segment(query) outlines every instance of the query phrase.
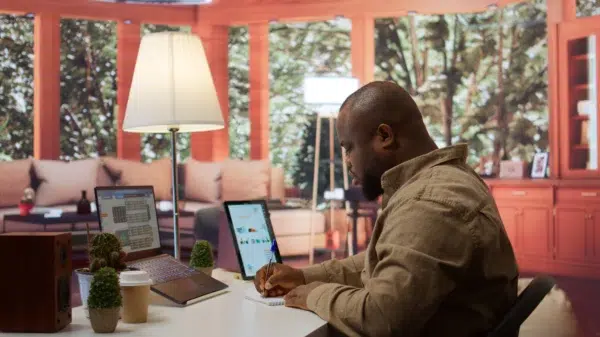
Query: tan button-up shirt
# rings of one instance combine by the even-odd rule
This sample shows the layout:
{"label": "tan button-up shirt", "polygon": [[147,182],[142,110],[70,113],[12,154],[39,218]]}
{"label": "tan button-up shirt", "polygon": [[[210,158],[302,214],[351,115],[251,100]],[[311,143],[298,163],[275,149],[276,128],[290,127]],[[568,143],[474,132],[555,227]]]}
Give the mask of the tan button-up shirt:
{"label": "tan button-up shirt", "polygon": [[308,296],[308,307],[342,333],[352,336],[403,336],[460,337],[483,336],[497,325],[516,300],[518,271],[514,253],[493,200],[486,185],[466,163],[467,148],[464,144],[437,150],[401,164],[387,171],[382,178],[383,194],[382,211],[374,227],[371,240],[365,252],[342,260],[332,260],[303,270],[307,282],[322,281],[327,283],[314,289]]}

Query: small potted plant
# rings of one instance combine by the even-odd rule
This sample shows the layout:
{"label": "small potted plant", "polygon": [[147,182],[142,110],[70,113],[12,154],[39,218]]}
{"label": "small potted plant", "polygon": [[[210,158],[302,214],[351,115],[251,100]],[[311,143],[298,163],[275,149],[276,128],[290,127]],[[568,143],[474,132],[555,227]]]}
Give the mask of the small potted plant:
{"label": "small potted plant", "polygon": [[208,241],[204,240],[199,240],[195,242],[192,251],[190,261],[190,267],[194,268],[199,271],[211,276],[214,268],[214,260],[213,256],[212,247]]}
{"label": "small potted plant", "polygon": [[122,298],[119,282],[119,278],[116,271],[112,268],[108,267],[103,267],[94,274],[90,289],[88,300],[89,316],[93,330],[97,333],[110,333],[114,332],[118,323]]}
{"label": "small potted plant", "polygon": [[29,215],[34,206],[34,198],[35,194],[34,190],[30,187],[29,187],[24,190],[24,194],[20,201],[19,206],[20,215],[25,216]]}
{"label": "small potted plant", "polygon": [[[128,268],[123,260],[126,254],[122,249],[121,241],[112,233],[101,233],[88,240],[91,244],[88,249],[89,255],[90,267],[78,269],[75,271],[78,276],[82,304],[87,315],[88,314],[87,307],[88,295],[90,290],[90,286],[94,274],[104,267],[110,267],[118,273]],[[90,237],[88,233],[88,238]]]}

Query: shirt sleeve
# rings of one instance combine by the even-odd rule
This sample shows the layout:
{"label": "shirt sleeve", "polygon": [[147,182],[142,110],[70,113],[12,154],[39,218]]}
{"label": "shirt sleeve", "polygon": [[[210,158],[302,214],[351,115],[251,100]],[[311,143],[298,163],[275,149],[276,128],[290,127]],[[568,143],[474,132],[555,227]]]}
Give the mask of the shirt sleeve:
{"label": "shirt sleeve", "polygon": [[341,260],[330,260],[314,266],[303,269],[306,284],[317,281],[347,285],[357,287],[362,287],[361,274],[364,268],[365,256],[365,252],[360,253]]}
{"label": "shirt sleeve", "polygon": [[328,283],[316,288],[308,295],[307,307],[340,331],[350,336],[401,336],[405,337],[418,336],[426,322],[430,319],[446,296],[456,287],[453,280],[466,270],[471,257],[475,241],[468,220],[461,215],[456,214],[456,209],[445,204],[426,200],[412,200],[391,208],[384,220],[375,246],[376,256],[369,259],[377,261],[367,282],[361,287]]}

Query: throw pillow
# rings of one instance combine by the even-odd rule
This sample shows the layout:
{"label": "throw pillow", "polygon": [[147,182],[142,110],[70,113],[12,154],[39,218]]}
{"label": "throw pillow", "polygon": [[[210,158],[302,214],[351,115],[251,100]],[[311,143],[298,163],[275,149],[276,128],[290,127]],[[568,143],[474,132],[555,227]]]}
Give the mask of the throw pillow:
{"label": "throw pillow", "polygon": [[93,201],[94,197],[94,190],[95,186],[107,184],[107,178],[101,167],[101,161],[98,159],[84,159],[70,162],[66,162],[55,160],[33,160],[34,173],[40,184],[36,191],[35,204],[38,206],[52,206],[64,204],[75,203],[81,199],[81,191],[86,190],[88,200]]}
{"label": "throw pillow", "polygon": [[202,162],[189,158],[184,165],[184,181],[185,199],[211,203],[217,203],[220,199],[221,163],[209,162]]}
{"label": "throw pillow", "polygon": [[223,162],[221,189],[222,187],[222,197],[223,201],[238,200],[248,200],[265,199],[269,197],[270,162],[266,161],[255,161],[233,160],[227,160]]}
{"label": "throw pillow", "polygon": [[129,160],[106,157],[103,160],[105,166],[112,176],[116,178],[115,181],[116,185],[125,186],[153,186],[156,200],[171,200],[172,197],[171,192],[171,162],[169,158],[160,159],[149,163],[145,163]]}
{"label": "throw pillow", "polygon": [[10,207],[17,206],[24,194],[25,188],[30,187],[31,178],[30,173],[32,160],[28,159],[0,162],[0,207]]}

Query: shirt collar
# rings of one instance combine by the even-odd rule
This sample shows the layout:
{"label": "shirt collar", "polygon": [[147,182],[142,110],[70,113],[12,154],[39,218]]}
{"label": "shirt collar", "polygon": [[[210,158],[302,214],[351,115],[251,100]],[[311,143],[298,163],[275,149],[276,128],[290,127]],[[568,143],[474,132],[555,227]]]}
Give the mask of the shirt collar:
{"label": "shirt collar", "polygon": [[413,177],[422,171],[431,167],[454,160],[459,159],[465,163],[468,152],[468,148],[466,144],[459,144],[435,150],[428,153],[414,158],[400,164],[386,171],[383,175],[381,180],[384,193],[383,192],[382,206],[385,207],[392,195]]}

